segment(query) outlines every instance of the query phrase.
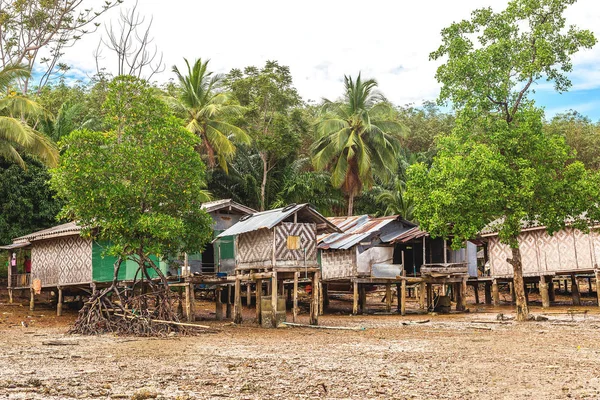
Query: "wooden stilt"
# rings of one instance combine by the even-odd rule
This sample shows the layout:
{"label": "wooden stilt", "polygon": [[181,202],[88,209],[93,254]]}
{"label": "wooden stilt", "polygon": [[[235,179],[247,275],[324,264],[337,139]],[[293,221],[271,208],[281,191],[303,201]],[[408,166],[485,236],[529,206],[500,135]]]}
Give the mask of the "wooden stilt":
{"label": "wooden stilt", "polygon": [[514,288],[514,284],[513,282],[509,282],[509,290],[511,297],[513,305],[516,301],[516,294]]}
{"label": "wooden stilt", "polygon": [[57,287],[58,291],[57,310],[57,316],[62,316],[63,298],[63,291],[61,287]]}
{"label": "wooden stilt", "polygon": [[485,282],[484,288],[485,304],[489,305],[492,304],[491,284],[490,282],[489,282]]}
{"label": "wooden stilt", "polygon": [[262,297],[262,289],[263,291],[262,279],[257,279],[256,282],[255,294],[255,298],[256,304],[255,303],[256,311],[256,320],[258,325],[262,325],[262,303],[261,305]]}
{"label": "wooden stilt", "polygon": [[592,288],[591,277],[587,277],[588,290],[588,294],[591,296],[593,292]]}
{"label": "wooden stilt", "polygon": [[250,282],[248,282],[246,286],[246,306],[249,307],[251,306],[251,286],[252,286]]}
{"label": "wooden stilt", "polygon": [[427,311],[430,311],[432,307],[433,297],[432,285],[431,283],[427,283],[426,285],[427,299],[427,308],[426,306]]}
{"label": "wooden stilt", "polygon": [[35,307],[35,293],[33,288],[31,288],[30,291],[30,311],[34,311]]}
{"label": "wooden stilt", "polygon": [[321,282],[319,282],[319,288],[318,292],[319,296],[318,295],[319,305],[319,315],[323,315],[324,307],[323,288],[323,283]]}
{"label": "wooden stilt", "polygon": [[358,313],[358,303],[359,293],[358,284],[355,280],[353,283],[353,315],[357,315]]}
{"label": "wooden stilt", "polygon": [[598,301],[598,305],[600,308],[600,270],[596,270],[595,273],[596,289],[596,293]]}
{"label": "wooden stilt", "polygon": [[550,307],[550,303],[548,289],[548,284],[546,280],[546,277],[542,275],[541,277],[540,275],[539,288],[540,294],[542,301],[542,307],[544,308],[548,308]]}
{"label": "wooden stilt", "polygon": [[233,321],[237,324],[242,324],[242,315],[241,292],[241,278],[238,276],[235,281],[234,298],[234,317]]}
{"label": "wooden stilt", "polygon": [[456,293],[456,311],[465,311],[462,307],[462,298],[464,294],[461,289],[462,289],[462,284],[460,283],[455,283],[454,285],[454,289]]}
{"label": "wooden stilt", "polygon": [[[403,317],[406,313],[406,281],[404,278],[401,283],[401,314]],[[403,271],[402,273],[403,277],[405,277],[407,272]]]}
{"label": "wooden stilt", "polygon": [[386,283],[386,295],[385,293],[386,299],[386,312],[391,312],[392,300],[392,294],[391,287],[391,283]]}
{"label": "wooden stilt", "polygon": [[396,288],[397,308],[397,312],[400,313],[401,313],[401,302],[402,304],[401,297],[401,285],[400,283],[396,283]]}
{"label": "wooden stilt", "polygon": [[312,293],[311,304],[311,313],[309,323],[311,325],[318,325],[319,305],[319,298],[320,276],[320,272],[318,271],[313,274],[312,288],[313,287]]}
{"label": "wooden stilt", "polygon": [[546,279],[548,283],[549,301],[551,303],[555,301],[555,292],[554,281],[552,276],[548,276]]}
{"label": "wooden stilt", "polygon": [[295,272],[294,274],[293,289],[293,322],[295,323],[297,322],[298,308],[298,286],[299,272]]}
{"label": "wooden stilt", "polygon": [[271,280],[271,298],[272,314],[271,319],[272,317],[272,327],[277,328],[278,294],[278,286],[277,271],[273,271],[273,274]]}
{"label": "wooden stilt", "polygon": [[328,285],[329,284],[324,283],[323,285],[322,283],[322,294],[323,298],[324,312],[329,306]]}
{"label": "wooden stilt", "polygon": [[191,298],[190,291],[190,285],[191,287],[190,283],[186,284],[184,288],[185,294],[185,313],[186,319],[188,322],[192,322]]}
{"label": "wooden stilt", "polygon": [[426,286],[425,282],[421,282],[419,285],[419,307],[421,310],[426,309]]}
{"label": "wooden stilt", "polygon": [[9,288],[8,291],[9,299],[9,303],[12,304],[13,302],[13,289]]}
{"label": "wooden stilt", "polygon": [[222,288],[221,286],[217,286],[215,290],[215,312],[216,320],[221,321],[223,318],[222,296]]}
{"label": "wooden stilt", "polygon": [[366,312],[366,292],[365,285],[360,283],[359,288],[359,314],[362,314]]}
{"label": "wooden stilt", "polygon": [[227,285],[226,288],[227,301],[226,306],[226,317],[227,319],[231,319],[232,317],[232,310],[231,289],[231,285]]}
{"label": "wooden stilt", "polygon": [[[475,300],[475,304],[479,304],[479,294],[478,292],[479,284],[477,281],[473,286],[474,290]],[[465,295],[466,297],[466,294]]]}
{"label": "wooden stilt", "polygon": [[498,285],[498,281],[495,279],[493,279],[492,284],[492,289],[493,305],[495,306],[499,306],[500,302],[499,289]]}
{"label": "wooden stilt", "polygon": [[524,289],[526,304],[529,304],[529,290],[527,285],[528,284],[524,282],[523,287],[524,285]]}
{"label": "wooden stilt", "polygon": [[572,296],[573,301],[573,305],[577,306],[581,306],[581,301],[579,289],[577,279],[575,274],[571,275]]}

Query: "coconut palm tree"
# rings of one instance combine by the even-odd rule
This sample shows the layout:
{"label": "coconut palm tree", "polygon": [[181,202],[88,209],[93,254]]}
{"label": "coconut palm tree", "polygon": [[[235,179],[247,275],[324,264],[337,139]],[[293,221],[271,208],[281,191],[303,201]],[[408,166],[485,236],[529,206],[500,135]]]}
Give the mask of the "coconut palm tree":
{"label": "coconut palm tree", "polygon": [[199,59],[192,65],[184,58],[187,68],[187,75],[182,74],[175,65],[172,70],[178,78],[181,92],[176,107],[186,115],[186,128],[191,132],[199,136],[201,140],[200,151],[206,156],[209,167],[214,168],[217,164],[227,173],[227,164],[235,154],[236,148],[235,144],[239,143],[250,144],[250,138],[244,130],[226,121],[230,117],[242,116],[244,108],[234,103],[228,93],[218,91],[223,80],[223,76],[206,70],[209,60],[203,62]]}
{"label": "coconut palm tree", "polygon": [[11,84],[15,79],[30,77],[30,72],[25,66],[8,66],[0,70],[0,157],[17,164],[24,168],[25,164],[20,154],[24,152],[37,157],[48,166],[53,167],[57,165],[59,154],[56,145],[46,136],[29,125],[27,121],[38,120],[43,117],[47,117],[45,110],[37,103],[21,95],[11,91]]}
{"label": "coconut palm tree", "polygon": [[348,215],[352,216],[354,198],[366,188],[372,188],[375,175],[386,183],[397,168],[396,155],[400,148],[398,136],[403,130],[402,125],[394,119],[395,110],[376,90],[377,82],[372,79],[362,81],[360,72],[355,81],[351,77],[345,76],[345,92],[342,100],[334,102],[325,99],[317,126],[317,139],[311,150],[313,164],[317,170],[329,169],[331,173],[331,181],[334,187],[341,188],[348,198]]}
{"label": "coconut palm tree", "polygon": [[381,189],[375,198],[375,201],[385,208],[383,214],[387,216],[392,215],[399,215],[406,220],[411,221],[414,219],[413,210],[414,212],[414,202],[406,194],[406,185],[405,181],[398,177],[395,177],[392,188],[390,189]]}

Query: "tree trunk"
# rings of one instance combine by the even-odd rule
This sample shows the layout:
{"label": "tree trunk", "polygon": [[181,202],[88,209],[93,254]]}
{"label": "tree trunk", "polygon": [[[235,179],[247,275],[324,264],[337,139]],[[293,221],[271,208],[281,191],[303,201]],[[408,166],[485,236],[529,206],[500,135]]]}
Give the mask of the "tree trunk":
{"label": "tree trunk", "polygon": [[513,266],[514,276],[514,280],[513,289],[516,297],[517,321],[526,321],[529,314],[528,306],[525,295],[525,289],[523,277],[522,262],[520,249],[518,248],[512,248],[512,259],[506,260]]}
{"label": "tree trunk", "polygon": [[351,194],[348,197],[348,217],[353,216],[353,208],[354,196],[355,195]]}
{"label": "tree trunk", "polygon": [[264,211],[265,209],[265,196],[267,180],[268,169],[267,156],[263,151],[259,154],[263,164],[263,173],[261,185],[260,211]]}

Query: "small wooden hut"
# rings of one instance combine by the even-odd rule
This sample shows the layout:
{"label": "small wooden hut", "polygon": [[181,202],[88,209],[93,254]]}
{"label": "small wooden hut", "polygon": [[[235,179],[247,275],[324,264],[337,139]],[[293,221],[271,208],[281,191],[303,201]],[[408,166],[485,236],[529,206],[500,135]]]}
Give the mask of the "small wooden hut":
{"label": "small wooden hut", "polygon": [[[574,304],[580,304],[580,298],[578,278],[586,279],[591,293],[591,278],[595,278],[597,288],[600,281],[600,233],[594,226],[588,234],[568,226],[552,235],[548,234],[546,227],[534,224],[524,225],[518,237],[519,248],[521,253],[524,280],[526,285],[539,283],[539,287],[543,306],[547,308],[554,299],[554,286],[555,278],[562,276],[570,277],[571,282],[571,292]],[[487,245],[487,255],[491,276],[497,288],[498,282],[507,282],[512,284],[513,276],[513,266],[506,261],[512,257],[510,246],[501,243],[493,223],[482,231],[480,235]],[[596,289],[597,295],[600,303],[600,290]],[[557,284],[561,281],[556,279]],[[500,300],[495,298],[496,303]]]}
{"label": "small wooden hut", "polygon": [[[321,257],[322,278],[324,282],[347,282],[352,284],[354,289],[354,299],[353,314],[364,311],[366,302],[365,285],[382,284],[386,286],[386,311],[391,312],[392,297],[391,284],[400,286],[403,281],[403,266],[402,251],[389,240],[415,227],[416,225],[397,216],[392,216],[375,218],[367,215],[358,216],[329,218],[328,220],[341,229],[344,233],[333,233],[320,236],[318,246]],[[403,311],[400,295],[401,290],[398,290],[399,302],[399,311]]]}
{"label": "small wooden hut", "polygon": [[[241,282],[256,284],[256,312],[258,323],[275,327],[285,318],[285,297],[281,297],[285,280],[293,282],[293,313],[295,321],[297,314],[297,291],[300,274],[312,282],[312,296],[310,318],[310,324],[318,324],[320,273],[317,257],[317,234],[340,232],[338,228],[315,210],[308,204],[293,204],[286,207],[257,213],[241,218],[239,222],[217,236],[217,240],[229,236],[235,236],[235,286],[234,319],[235,323],[241,323]],[[267,297],[263,297],[263,282],[270,278],[270,285],[267,285]],[[217,309],[221,304],[217,303]]]}
{"label": "small wooden hut", "polygon": [[[13,239],[13,243],[0,248],[10,252],[11,258],[17,259],[17,253],[27,254],[31,261],[31,272],[24,271],[23,257],[19,257],[20,261],[10,267],[8,273],[8,291],[11,303],[14,290],[30,290],[30,309],[34,307],[35,295],[43,290],[56,290],[58,294],[57,314],[62,310],[63,290],[66,295],[85,292],[95,287],[105,285],[112,281],[116,258],[105,254],[105,249],[110,243],[81,237],[81,227],[74,222],[70,222]],[[169,261],[154,259],[162,272],[176,282],[181,277],[200,271],[209,271],[213,273],[220,268],[233,270],[234,261],[233,238],[223,237],[216,241],[213,246],[208,246],[203,254],[190,255],[179,271],[169,270]],[[221,200],[201,205],[213,218],[216,235],[234,224],[244,215],[251,214],[254,210],[228,200]],[[119,280],[129,281],[134,279],[138,266],[134,261],[128,260],[120,267]],[[150,270],[150,275],[154,278],[154,273]]]}

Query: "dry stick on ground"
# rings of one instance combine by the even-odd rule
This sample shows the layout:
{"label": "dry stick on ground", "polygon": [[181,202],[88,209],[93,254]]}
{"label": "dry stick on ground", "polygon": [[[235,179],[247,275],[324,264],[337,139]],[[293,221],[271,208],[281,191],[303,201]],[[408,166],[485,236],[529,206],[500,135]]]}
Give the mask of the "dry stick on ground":
{"label": "dry stick on ground", "polygon": [[[113,282],[110,287],[94,292],[80,311],[78,318],[69,333],[92,335],[106,333],[125,335],[150,336],[165,336],[172,332],[183,334],[189,334],[193,332],[180,322],[176,310],[175,304],[176,298],[172,294],[166,278],[153,261],[140,252],[136,255],[139,266],[131,286],[119,284],[118,277],[119,269],[123,260],[120,256],[114,266]],[[157,283],[149,276],[148,269],[153,270],[158,276],[161,282]],[[136,290],[138,272],[141,277],[140,288]]]}

